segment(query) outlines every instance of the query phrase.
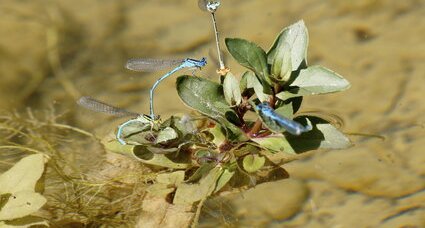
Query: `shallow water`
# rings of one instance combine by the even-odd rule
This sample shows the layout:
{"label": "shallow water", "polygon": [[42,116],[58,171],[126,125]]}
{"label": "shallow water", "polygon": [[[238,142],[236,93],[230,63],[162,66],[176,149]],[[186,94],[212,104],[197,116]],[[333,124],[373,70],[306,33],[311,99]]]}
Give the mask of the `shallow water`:
{"label": "shallow water", "polygon": [[[321,110],[341,116],[345,121],[344,132],[349,133],[365,133],[383,136],[385,140],[371,137],[351,136],[356,145],[346,150],[314,153],[302,160],[285,165],[292,178],[265,186],[259,186],[250,192],[231,199],[240,226],[284,227],[425,227],[425,152],[425,103],[422,95],[425,88],[425,45],[423,37],[425,33],[425,5],[423,1],[369,0],[352,1],[336,0],[323,1],[233,0],[224,2],[217,15],[221,37],[241,37],[252,41],[267,49],[282,28],[300,19],[304,19],[310,35],[308,61],[310,65],[320,64],[338,72],[351,82],[352,86],[347,92],[306,98],[302,110]],[[25,1],[1,0],[0,5],[0,103],[0,109],[21,111],[28,107],[41,111],[53,105],[58,112],[67,112],[62,121],[103,135],[120,121],[77,108],[75,101],[80,95],[89,95],[119,106],[143,113],[148,113],[148,88],[159,75],[154,73],[133,73],[122,68],[127,59],[133,57],[199,58],[207,55],[210,64],[199,74],[214,79],[216,66],[210,55],[215,53],[209,15],[199,10],[195,1],[184,0],[66,1]],[[189,111],[180,101],[174,88],[175,77],[164,81],[156,91],[156,110],[163,116]],[[244,72],[227,54],[227,63],[233,73]],[[221,218],[205,215],[206,223],[222,222]]]}

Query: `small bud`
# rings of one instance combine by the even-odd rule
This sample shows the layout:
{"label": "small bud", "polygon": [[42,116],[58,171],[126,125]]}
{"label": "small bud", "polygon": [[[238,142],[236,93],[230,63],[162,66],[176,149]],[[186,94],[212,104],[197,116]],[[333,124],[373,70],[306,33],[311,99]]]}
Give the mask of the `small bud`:
{"label": "small bud", "polygon": [[280,42],[276,50],[276,53],[274,57],[272,65],[271,74],[272,79],[273,79],[280,82],[287,82],[290,78],[292,72],[291,55],[290,45],[286,42]]}

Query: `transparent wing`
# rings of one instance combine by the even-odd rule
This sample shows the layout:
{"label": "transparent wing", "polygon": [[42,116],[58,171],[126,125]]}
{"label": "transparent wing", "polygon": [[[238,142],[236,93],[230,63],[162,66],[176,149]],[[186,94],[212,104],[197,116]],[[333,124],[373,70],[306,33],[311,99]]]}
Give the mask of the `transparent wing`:
{"label": "transparent wing", "polygon": [[201,10],[209,12],[215,12],[219,6],[220,6],[221,2],[220,0],[198,0],[198,6]]}
{"label": "transparent wing", "polygon": [[201,10],[205,11],[209,11],[207,9],[207,6],[206,6],[208,2],[208,0],[198,0],[198,6]]}
{"label": "transparent wing", "polygon": [[76,103],[85,108],[96,112],[100,112],[120,117],[127,116],[137,116],[140,114],[132,112],[131,112],[121,108],[118,108],[95,99],[87,96],[82,96]]}
{"label": "transparent wing", "polygon": [[184,62],[184,60],[173,60],[153,59],[139,58],[135,58],[133,59],[129,59],[126,64],[126,68],[130,70],[136,71],[149,72],[158,71],[163,69],[172,68]]}

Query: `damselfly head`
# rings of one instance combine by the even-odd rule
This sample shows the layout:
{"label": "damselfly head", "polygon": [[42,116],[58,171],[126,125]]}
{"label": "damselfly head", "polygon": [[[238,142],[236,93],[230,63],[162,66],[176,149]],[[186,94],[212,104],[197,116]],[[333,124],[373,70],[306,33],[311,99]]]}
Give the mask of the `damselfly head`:
{"label": "damselfly head", "polygon": [[203,57],[200,61],[201,65],[204,66],[207,64],[207,60],[206,57]]}
{"label": "damselfly head", "polygon": [[267,102],[263,102],[259,104],[255,107],[260,111],[265,110],[272,109],[268,103]]}
{"label": "damselfly head", "polygon": [[204,11],[209,11],[207,12],[213,13],[217,10],[221,3],[219,0],[199,0],[198,3],[199,8]]}

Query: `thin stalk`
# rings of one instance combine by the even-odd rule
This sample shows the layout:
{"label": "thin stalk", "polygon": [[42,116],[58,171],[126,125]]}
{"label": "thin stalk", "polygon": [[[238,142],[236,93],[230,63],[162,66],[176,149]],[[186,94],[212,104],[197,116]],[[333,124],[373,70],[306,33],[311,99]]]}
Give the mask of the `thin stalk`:
{"label": "thin stalk", "polygon": [[248,135],[251,135],[252,136],[258,133],[258,132],[260,129],[261,131],[262,123],[261,119],[258,118],[255,123],[254,125],[248,133]]}
{"label": "thin stalk", "polygon": [[215,33],[216,45],[218,57],[219,60],[220,70],[225,70],[226,68],[224,64],[221,52],[219,41],[219,33],[217,27],[216,19],[215,17],[215,13],[213,12],[211,12],[211,16],[212,18],[214,31]]}

